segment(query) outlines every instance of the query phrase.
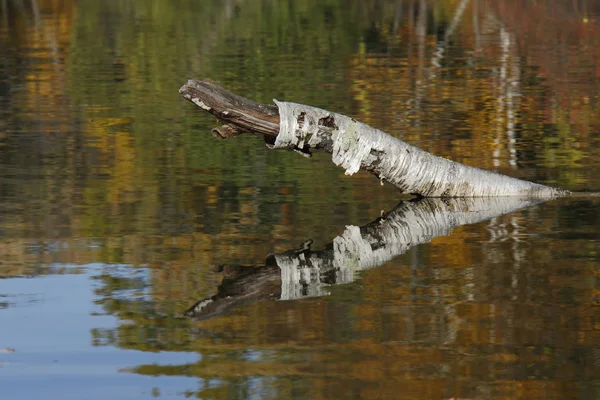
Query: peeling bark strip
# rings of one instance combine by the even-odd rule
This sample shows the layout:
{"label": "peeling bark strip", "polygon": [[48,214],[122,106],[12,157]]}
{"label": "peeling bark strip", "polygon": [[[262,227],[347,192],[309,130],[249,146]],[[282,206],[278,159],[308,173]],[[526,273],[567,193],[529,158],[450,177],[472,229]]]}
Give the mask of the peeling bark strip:
{"label": "peeling bark strip", "polygon": [[299,104],[275,101],[279,110],[279,115],[273,107],[260,104],[231,93],[213,83],[190,80],[179,90],[183,97],[209,112],[227,124],[212,131],[220,137],[228,137],[244,132],[262,133],[268,143],[273,143],[272,137],[276,137],[272,147],[291,149],[309,157],[311,149],[322,149],[332,154],[332,161],[345,169],[348,176],[362,169],[372,172],[383,181],[388,181],[404,193],[419,195],[425,197],[477,197],[520,196],[546,199],[570,195],[568,191],[529,182],[468,166],[433,155],[408,144],[383,132],[348,117],[321,109]]}

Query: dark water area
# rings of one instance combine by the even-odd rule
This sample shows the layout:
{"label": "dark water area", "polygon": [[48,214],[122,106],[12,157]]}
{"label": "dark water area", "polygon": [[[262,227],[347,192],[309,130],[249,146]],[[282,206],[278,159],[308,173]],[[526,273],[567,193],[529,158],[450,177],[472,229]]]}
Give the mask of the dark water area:
{"label": "dark water area", "polygon": [[210,134],[216,119],[181,98],[177,90],[189,78],[210,79],[240,95],[268,104],[277,99],[307,104],[349,115],[425,150],[461,163],[576,192],[600,192],[600,4],[590,0],[498,1],[476,0],[316,1],[0,0],[0,399],[134,399],[157,398],[246,399],[600,399],[600,197],[576,197],[537,203],[517,199],[402,201],[397,190],[362,172],[348,177],[324,153],[307,160],[292,152],[267,149],[261,137],[248,135],[220,141]]}

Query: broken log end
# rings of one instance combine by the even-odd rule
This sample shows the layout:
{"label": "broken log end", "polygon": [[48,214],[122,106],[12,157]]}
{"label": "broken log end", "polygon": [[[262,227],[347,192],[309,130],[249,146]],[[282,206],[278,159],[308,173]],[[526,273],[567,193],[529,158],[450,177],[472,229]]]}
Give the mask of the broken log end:
{"label": "broken log end", "polygon": [[178,90],[183,98],[193,103],[197,106],[213,115],[226,125],[225,132],[238,134],[243,132],[256,133],[276,137],[279,132],[279,115],[277,107],[258,103],[254,101],[237,95],[212,82],[206,81],[199,81],[191,79]]}

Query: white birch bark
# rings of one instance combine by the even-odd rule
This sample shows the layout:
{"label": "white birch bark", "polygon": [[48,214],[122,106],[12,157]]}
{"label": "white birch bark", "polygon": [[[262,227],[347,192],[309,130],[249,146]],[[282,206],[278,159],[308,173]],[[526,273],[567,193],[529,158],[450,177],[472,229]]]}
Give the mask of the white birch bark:
{"label": "white birch bark", "polygon": [[515,196],[546,199],[569,195],[568,191],[557,189],[475,168],[433,155],[408,144],[383,132],[343,115],[305,105],[274,100],[279,109],[280,119],[280,129],[273,148],[298,149],[305,152],[314,147],[329,150],[332,154],[332,161],[345,169],[347,175],[352,175],[362,168],[374,173],[383,181],[389,182],[405,193],[416,194],[425,197],[482,197]]}

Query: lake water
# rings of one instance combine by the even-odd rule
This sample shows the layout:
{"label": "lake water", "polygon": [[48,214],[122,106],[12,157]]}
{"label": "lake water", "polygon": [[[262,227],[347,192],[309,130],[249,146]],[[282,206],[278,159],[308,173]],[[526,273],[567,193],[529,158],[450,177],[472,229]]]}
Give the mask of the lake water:
{"label": "lake water", "polygon": [[600,4],[591,0],[498,1],[486,0],[326,0],[229,0],[225,1],[159,0],[0,0],[0,398],[4,399],[351,399],[600,399],[600,197],[579,196],[535,204],[515,199],[403,202],[397,190],[364,173],[348,176],[323,153],[308,160],[292,152],[267,150],[261,137],[246,135],[220,141],[210,134],[216,119],[181,98],[177,89],[190,78],[210,79],[240,95],[268,104],[273,98],[312,105],[352,116],[420,148],[469,165],[577,192],[600,192]]}

